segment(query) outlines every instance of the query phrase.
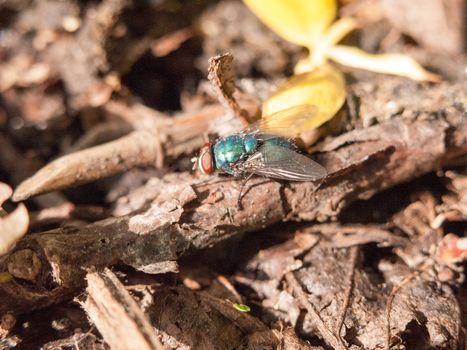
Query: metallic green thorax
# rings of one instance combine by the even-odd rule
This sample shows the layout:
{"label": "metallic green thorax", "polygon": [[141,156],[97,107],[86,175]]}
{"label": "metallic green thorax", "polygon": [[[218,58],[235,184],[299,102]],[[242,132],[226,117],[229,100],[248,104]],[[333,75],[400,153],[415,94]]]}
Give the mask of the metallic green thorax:
{"label": "metallic green thorax", "polygon": [[218,140],[213,147],[213,151],[216,168],[226,173],[234,175],[234,170],[231,165],[244,159],[256,151],[260,144],[269,143],[279,146],[290,148],[293,146],[286,140],[279,137],[274,137],[262,142],[258,141],[253,135],[234,135]]}

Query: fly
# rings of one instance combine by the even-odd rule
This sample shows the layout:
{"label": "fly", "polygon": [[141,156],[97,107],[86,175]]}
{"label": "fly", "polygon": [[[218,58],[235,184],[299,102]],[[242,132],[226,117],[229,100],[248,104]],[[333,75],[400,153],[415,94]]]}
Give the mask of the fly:
{"label": "fly", "polygon": [[239,199],[240,204],[243,187],[247,180],[253,175],[257,175],[276,179],[294,181],[316,181],[323,178],[327,175],[326,169],[308,157],[300,153],[290,135],[296,135],[302,130],[304,125],[316,114],[316,108],[309,105],[304,105],[286,109],[266,117],[237,133],[219,139],[212,143],[207,143],[201,150],[196,164],[201,173],[210,175],[216,172],[231,175],[235,177],[242,177],[246,179],[240,192]]}

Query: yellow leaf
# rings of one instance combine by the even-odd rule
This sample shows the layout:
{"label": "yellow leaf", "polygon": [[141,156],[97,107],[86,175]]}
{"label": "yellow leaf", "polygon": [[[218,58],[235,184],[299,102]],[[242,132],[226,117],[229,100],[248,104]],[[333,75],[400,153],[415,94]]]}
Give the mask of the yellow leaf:
{"label": "yellow leaf", "polygon": [[295,44],[311,48],[317,40],[334,19],[336,15],[336,0],[244,0],[245,4],[251,9],[251,11],[276,33],[286,40]]}
{"label": "yellow leaf", "polygon": [[407,55],[394,53],[382,54],[370,54],[358,48],[348,46],[338,45],[329,49],[328,54],[329,58],[341,64],[348,66],[367,70],[379,73],[384,73],[407,77],[419,81],[425,81],[438,82],[442,79],[437,75],[426,70],[413,59]]}
{"label": "yellow leaf", "polygon": [[264,102],[262,110],[264,116],[271,115],[282,110],[301,105],[312,105],[316,107],[316,113],[301,128],[300,132],[304,132],[318,127],[331,119],[344,104],[346,96],[345,80],[341,72],[331,65],[324,65],[313,71],[300,74],[292,77]]}
{"label": "yellow leaf", "polygon": [[[313,49],[310,53],[308,67],[303,70],[304,66],[295,68],[295,75],[304,71],[310,71],[317,67],[326,63],[327,57],[327,52],[347,35],[357,27],[357,22],[352,17],[345,17],[339,19],[330,25],[330,26],[317,41]],[[301,67],[303,71],[300,71]]]}

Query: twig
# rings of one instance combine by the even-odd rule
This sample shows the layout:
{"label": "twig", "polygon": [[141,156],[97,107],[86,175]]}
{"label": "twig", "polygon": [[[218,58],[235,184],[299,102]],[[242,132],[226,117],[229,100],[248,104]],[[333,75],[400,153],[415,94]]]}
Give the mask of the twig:
{"label": "twig", "polygon": [[223,275],[218,275],[216,279],[221,284],[235,297],[236,301],[236,302],[241,303],[243,302],[242,297],[237,291],[230,281]]}
{"label": "twig", "polygon": [[239,105],[233,95],[237,88],[235,84],[234,77],[231,65],[234,57],[229,53],[228,53],[210,58],[208,72],[209,70],[208,78],[216,93],[219,100],[223,106],[235,116],[246,122],[248,119],[248,114]]}
{"label": "twig", "polygon": [[63,156],[48,164],[31,177],[22,182],[16,189],[12,199],[18,202],[39,194],[65,188],[92,181],[139,166],[147,166],[162,167],[165,157],[176,157],[182,154],[191,152],[200,147],[203,143],[202,133],[206,130],[212,118],[223,112],[220,106],[209,106],[203,111],[176,118],[170,121],[162,121],[158,128],[135,131],[114,141]]}
{"label": "twig", "polygon": [[16,189],[12,198],[15,201],[21,201],[27,199],[28,197],[52,190],[57,190],[69,187],[71,183],[75,185],[91,181],[138,166],[148,166],[154,164],[159,164],[164,160],[157,156],[157,154],[162,154],[161,144],[158,138],[158,134],[146,131],[136,131],[117,140],[68,155],[62,157],[54,161],[38,171],[35,175],[21,183]]}
{"label": "twig", "polygon": [[344,248],[376,242],[381,245],[388,246],[403,246],[407,243],[407,239],[403,237],[394,234],[388,230],[382,228],[381,225],[374,225],[368,224],[364,225],[356,224],[325,223],[323,224],[317,224],[306,228],[304,232],[317,233],[324,236],[331,241],[332,245],[337,248]]}
{"label": "twig", "polygon": [[355,271],[359,253],[359,246],[353,246],[350,250],[350,268],[347,279],[347,285],[341,310],[340,315],[336,322],[336,334],[341,343],[344,344],[344,342],[341,336],[341,330],[345,320],[346,315],[350,302],[354,285],[354,281]]}
{"label": "twig", "polygon": [[65,150],[66,154],[68,154],[107,142],[109,142],[124,136],[132,131],[132,127],[128,124],[123,122],[112,121],[110,122],[106,122],[99,124],[92,128],[88,131],[75,142],[71,148]]}
{"label": "twig", "polygon": [[332,333],[324,322],[319,313],[314,306],[308,299],[308,297],[294,276],[293,272],[288,272],[285,276],[287,282],[296,298],[298,299],[301,306],[307,310],[310,316],[313,320],[324,339],[335,349],[340,350],[347,350],[346,346]]}
{"label": "twig", "polygon": [[[27,249],[34,251],[43,266],[37,285],[37,290],[28,288],[14,277],[11,281],[0,284],[0,313],[11,311],[19,313],[61,301],[80,292],[83,287],[83,268],[94,266],[99,269],[121,262],[139,269],[145,266],[164,261],[175,261],[182,255],[207,247],[240,233],[249,232],[275,224],[287,218],[303,220],[327,220],[336,216],[348,205],[359,198],[368,198],[377,192],[394,185],[410,180],[434,170],[453,159],[467,153],[467,127],[464,112],[452,113],[449,117],[425,118],[421,115],[416,119],[398,118],[368,128],[352,131],[325,142],[319,148],[321,152],[317,160],[326,167],[330,174],[325,183],[318,190],[312,183],[290,183],[285,191],[282,184],[272,180],[252,179],[253,183],[263,182],[253,187],[244,196],[242,211],[233,210],[238,196],[237,179],[227,178],[222,182],[212,183],[197,189],[191,186],[200,180],[188,174],[172,175],[162,180],[154,179],[150,182],[152,193],[135,209],[140,209],[137,214],[108,219],[75,229],[62,229],[25,236],[17,245],[14,251],[0,261],[0,271],[6,271],[12,258],[22,250]],[[56,285],[52,290],[49,282],[51,277]],[[148,207],[143,207],[144,203],[153,203]]]}
{"label": "twig", "polygon": [[162,37],[157,39],[152,43],[151,47],[151,51],[154,56],[159,57],[163,57],[178,49],[184,42],[193,37],[194,34],[192,29],[189,27],[187,27],[168,34]]}

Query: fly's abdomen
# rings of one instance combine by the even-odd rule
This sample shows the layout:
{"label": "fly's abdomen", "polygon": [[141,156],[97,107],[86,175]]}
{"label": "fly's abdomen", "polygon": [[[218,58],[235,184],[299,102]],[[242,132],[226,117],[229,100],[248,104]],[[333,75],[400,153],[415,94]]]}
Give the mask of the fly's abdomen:
{"label": "fly's abdomen", "polygon": [[271,145],[277,146],[294,149],[295,148],[292,143],[288,140],[284,138],[280,137],[274,137],[264,141],[264,143],[273,144]]}

